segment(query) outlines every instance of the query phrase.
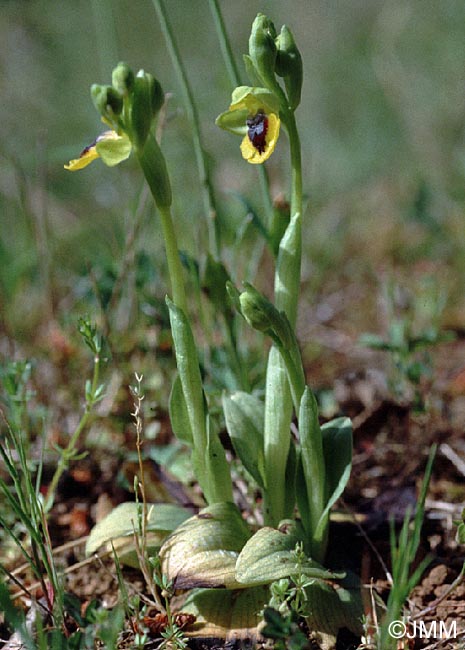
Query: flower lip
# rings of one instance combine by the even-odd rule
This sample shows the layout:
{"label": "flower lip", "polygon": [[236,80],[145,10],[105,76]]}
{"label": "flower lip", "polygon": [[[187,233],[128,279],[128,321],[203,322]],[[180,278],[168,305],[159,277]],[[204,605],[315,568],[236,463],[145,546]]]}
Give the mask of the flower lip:
{"label": "flower lip", "polygon": [[279,136],[280,126],[280,121],[278,116],[274,113],[266,114],[260,111],[254,116],[247,119],[247,133],[244,137],[241,144],[241,151],[243,158],[252,164],[260,164],[266,161],[270,157],[274,150]]}
{"label": "flower lip", "polygon": [[266,146],[266,136],[268,129],[268,119],[263,111],[259,111],[255,116],[247,119],[246,122],[248,129],[247,134],[250,141],[260,154],[264,153]]}

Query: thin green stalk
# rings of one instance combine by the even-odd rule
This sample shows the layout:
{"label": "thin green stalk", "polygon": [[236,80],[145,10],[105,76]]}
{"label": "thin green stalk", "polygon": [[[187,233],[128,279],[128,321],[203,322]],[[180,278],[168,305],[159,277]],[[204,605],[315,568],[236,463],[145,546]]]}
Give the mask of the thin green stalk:
{"label": "thin green stalk", "polygon": [[173,302],[187,315],[187,303],[183,275],[183,271],[178,249],[176,236],[170,207],[163,207],[159,206],[159,211],[165,245],[166,255],[171,283]]}
{"label": "thin green stalk", "polygon": [[220,231],[213,189],[208,168],[205,152],[202,145],[200,122],[194,96],[171,29],[163,0],[152,0],[160,23],[178,80],[184,94],[186,109],[192,133],[195,153],[202,191],[205,214],[206,214],[209,239],[209,247],[216,259],[220,258]]}
{"label": "thin green stalk", "polygon": [[86,398],[86,403],[84,412],[75,430],[69,440],[67,447],[61,451],[59,461],[49,486],[44,504],[44,512],[47,513],[52,507],[57,487],[62,474],[66,470],[76,451],[76,446],[81,435],[88,423],[91,415],[92,409],[95,403],[99,385],[100,363],[100,356],[97,352],[94,357],[94,363],[93,374],[90,393]]}
{"label": "thin green stalk", "polygon": [[209,4],[219,41],[224,61],[231,81],[234,86],[240,86],[241,82],[239,73],[228,36],[226,30],[222,14],[217,0],[209,0]]}
{"label": "thin green stalk", "polygon": [[[264,512],[265,524],[276,526],[284,518],[290,514],[289,510],[293,508],[293,504],[286,503],[285,496],[286,466],[291,441],[289,432],[292,416],[292,398],[284,360],[276,347],[271,347],[268,360],[266,383],[264,441],[265,466],[267,474],[267,489],[264,495]],[[291,221],[280,243],[275,278],[275,305],[277,309],[286,313],[292,328],[296,327],[300,279],[302,245],[301,236],[302,194],[302,175],[300,142],[293,113],[287,109],[281,116],[289,134],[291,165]]]}
{"label": "thin green stalk", "polygon": [[95,25],[95,32],[98,43],[97,49],[102,77],[105,76],[119,58],[116,36],[116,32],[112,6],[113,3],[108,0],[91,0],[91,9]]}
{"label": "thin green stalk", "polygon": [[275,304],[278,309],[285,312],[294,330],[297,319],[298,301],[300,289],[301,259],[302,251],[301,230],[302,208],[302,176],[300,140],[297,130],[294,114],[287,111],[282,117],[289,136],[291,164],[291,193],[290,210],[291,218],[294,222],[291,241],[287,243],[285,234],[281,243],[275,279]]}

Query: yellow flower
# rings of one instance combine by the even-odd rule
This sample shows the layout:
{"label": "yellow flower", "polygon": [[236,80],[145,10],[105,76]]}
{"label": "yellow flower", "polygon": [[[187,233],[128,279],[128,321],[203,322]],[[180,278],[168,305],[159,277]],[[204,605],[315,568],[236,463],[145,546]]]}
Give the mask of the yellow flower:
{"label": "yellow flower", "polygon": [[100,157],[107,166],[114,166],[127,159],[131,153],[132,145],[128,136],[124,133],[120,135],[116,131],[112,130],[103,133],[90,145],[83,150],[77,159],[71,160],[64,168],[70,171],[76,171],[84,168],[94,160]]}
{"label": "yellow flower", "polygon": [[273,152],[280,132],[279,103],[273,92],[263,88],[240,86],[233,91],[231,104],[229,110],[219,116],[216,121],[217,125],[235,134],[243,135],[243,139],[240,147],[243,158],[253,164],[260,164],[267,160]]}

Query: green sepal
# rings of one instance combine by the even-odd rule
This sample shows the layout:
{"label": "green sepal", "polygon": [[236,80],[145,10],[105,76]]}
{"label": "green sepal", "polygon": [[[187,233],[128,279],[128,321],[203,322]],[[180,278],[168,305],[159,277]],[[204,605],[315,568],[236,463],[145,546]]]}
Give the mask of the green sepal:
{"label": "green sepal", "polygon": [[272,113],[279,114],[279,101],[274,92],[262,87],[238,86],[232,92],[230,109],[231,111],[243,109],[243,107],[247,108],[250,114],[254,114],[260,109],[265,111],[265,113]]}
{"label": "green sepal", "polygon": [[171,426],[176,437],[182,442],[192,447],[193,445],[193,435],[186,402],[183,392],[181,380],[178,373],[175,375],[169,400],[169,411]]}
{"label": "green sepal", "polygon": [[295,551],[296,544],[302,541],[304,532],[297,522],[286,524],[284,531],[268,527],[261,528],[247,541],[240,553],[236,565],[236,580],[245,586],[256,586],[269,583],[280,579],[302,573],[310,578],[321,580],[335,579],[345,574],[336,574],[325,569],[317,562],[309,558],[297,566]]}
{"label": "green sepal", "polygon": [[289,106],[294,111],[299,104],[301,99],[301,91],[303,79],[303,66],[300,52],[297,47],[292,33],[285,24],[276,40],[277,49],[276,68],[276,73],[284,79]]}
{"label": "green sepal", "polygon": [[256,397],[240,390],[230,395],[224,393],[222,399],[223,410],[225,418],[226,427],[235,451],[245,468],[261,488],[265,488],[264,456],[263,445],[264,411],[264,404]]}
{"label": "green sepal", "polygon": [[132,150],[132,143],[125,133],[118,138],[106,138],[102,136],[98,138],[95,147],[97,152],[103,161],[107,166],[112,167],[129,158]]}
{"label": "green sepal", "polygon": [[215,120],[215,124],[221,128],[235,135],[245,136],[247,132],[246,120],[248,116],[248,110],[244,108],[243,110],[226,111],[219,115]]}
{"label": "green sepal", "polygon": [[176,589],[190,589],[198,587],[217,587],[236,588],[244,586],[237,582],[235,575],[235,567],[239,553],[250,536],[250,532],[239,511],[233,503],[218,503],[201,510],[198,514],[186,520],[166,539],[159,553],[163,573],[173,584]]}

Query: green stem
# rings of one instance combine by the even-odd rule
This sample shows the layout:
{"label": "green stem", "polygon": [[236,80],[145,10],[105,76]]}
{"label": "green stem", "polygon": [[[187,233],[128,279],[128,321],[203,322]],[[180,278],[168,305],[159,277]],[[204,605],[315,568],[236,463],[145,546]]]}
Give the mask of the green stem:
{"label": "green stem", "polygon": [[296,364],[295,359],[291,351],[280,348],[280,351],[283,359],[286,366],[291,395],[292,400],[295,412],[298,413],[300,406],[301,398],[305,388],[305,379],[302,363]]}
{"label": "green stem", "polygon": [[297,318],[298,301],[300,290],[301,258],[302,252],[301,230],[302,210],[302,174],[300,141],[296,125],[294,114],[289,111],[282,116],[289,136],[291,163],[291,196],[290,207],[291,221],[294,220],[294,226],[291,241],[287,243],[285,234],[283,238],[279,256],[275,281],[275,304],[278,310],[285,311],[293,329],[295,329]]}
{"label": "green stem", "polygon": [[[271,347],[268,361],[266,383],[264,440],[265,465],[267,476],[267,489],[264,495],[264,516],[266,524],[276,526],[280,520],[292,513],[295,504],[286,503],[286,491],[285,487],[287,459],[291,442],[290,431],[293,404],[285,362],[275,345]],[[300,283],[301,255],[302,175],[300,141],[293,112],[285,108],[281,116],[289,136],[291,164],[291,220],[280,243],[275,278],[275,305],[278,310],[285,312],[293,330],[296,324]]]}
{"label": "green stem", "polygon": [[182,266],[178,249],[176,235],[174,228],[170,206],[159,206],[159,211],[163,234],[165,245],[166,255],[171,284],[173,302],[187,315],[188,314]]}
{"label": "green stem", "polygon": [[205,213],[207,217],[207,222],[209,238],[209,248],[217,260],[220,256],[220,232],[214,194],[204,150],[202,146],[200,123],[198,112],[191,87],[176,44],[172,30],[168,20],[166,9],[163,0],[152,0],[161,26],[172,61],[173,66],[178,77],[184,96],[187,113],[192,133],[195,153],[201,185]]}

